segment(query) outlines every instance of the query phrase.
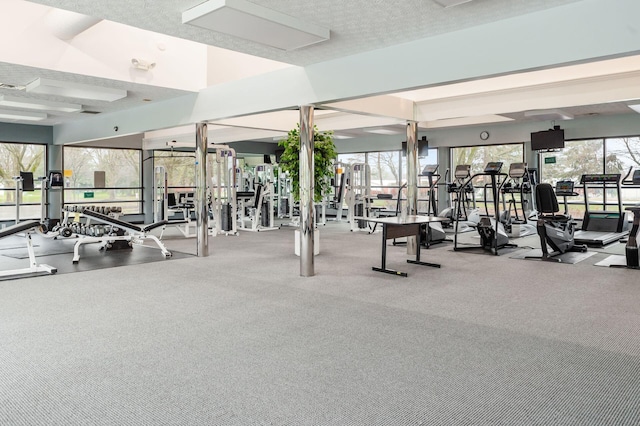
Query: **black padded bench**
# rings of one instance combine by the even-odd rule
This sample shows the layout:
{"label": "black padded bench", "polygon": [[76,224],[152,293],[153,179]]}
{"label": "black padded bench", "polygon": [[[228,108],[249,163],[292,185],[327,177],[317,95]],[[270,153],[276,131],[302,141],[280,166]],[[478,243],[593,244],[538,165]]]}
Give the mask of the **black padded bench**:
{"label": "black padded bench", "polygon": [[57,268],[45,264],[37,265],[30,231],[39,227],[41,222],[34,220],[30,220],[7,227],[0,230],[0,239],[22,232],[26,232],[25,236],[27,244],[27,248],[30,264],[28,268],[0,271],[0,277],[16,277],[24,275],[43,274],[53,274],[57,272]]}
{"label": "black padded bench", "polygon": [[157,237],[153,235],[149,235],[148,232],[159,227],[165,226],[168,222],[165,220],[146,225],[141,226],[126,222],[107,215],[90,210],[83,210],[82,214],[90,220],[94,220],[104,224],[120,228],[125,231],[128,235],[104,235],[99,237],[83,236],[77,241],[74,247],[74,252],[73,263],[78,263],[80,258],[79,251],[79,247],[83,244],[100,242],[105,241],[120,241],[139,242],[146,239],[151,239],[157,244],[165,257],[170,257],[171,253]]}

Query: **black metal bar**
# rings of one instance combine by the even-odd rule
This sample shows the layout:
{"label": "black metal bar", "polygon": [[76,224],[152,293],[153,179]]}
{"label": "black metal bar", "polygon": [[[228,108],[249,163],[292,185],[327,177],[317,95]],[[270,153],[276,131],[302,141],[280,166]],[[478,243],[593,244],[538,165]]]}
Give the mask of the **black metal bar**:
{"label": "black metal bar", "polygon": [[389,269],[385,269],[376,267],[372,267],[373,272],[374,271],[381,272],[394,275],[405,277],[409,276],[408,275],[407,273]]}

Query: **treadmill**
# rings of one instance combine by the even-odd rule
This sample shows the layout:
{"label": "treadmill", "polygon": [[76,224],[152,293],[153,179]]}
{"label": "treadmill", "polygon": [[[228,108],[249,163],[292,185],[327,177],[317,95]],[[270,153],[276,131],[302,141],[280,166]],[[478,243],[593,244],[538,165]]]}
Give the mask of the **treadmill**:
{"label": "treadmill", "polygon": [[[623,210],[622,205],[620,179],[622,174],[609,173],[605,174],[583,174],[580,182],[583,186],[583,190],[585,209],[581,230],[576,231],[574,237],[576,244],[585,244],[589,246],[604,246],[620,240],[626,237],[629,233],[629,225],[626,214]],[[617,211],[594,211],[590,210],[588,195],[590,188],[594,188],[601,189],[605,194],[607,190],[615,189],[617,196]]]}

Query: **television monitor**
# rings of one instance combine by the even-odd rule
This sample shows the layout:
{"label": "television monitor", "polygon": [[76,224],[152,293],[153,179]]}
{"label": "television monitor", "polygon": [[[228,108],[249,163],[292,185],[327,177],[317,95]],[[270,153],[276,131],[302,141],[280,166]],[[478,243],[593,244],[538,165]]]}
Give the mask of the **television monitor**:
{"label": "television monitor", "polygon": [[[427,157],[428,155],[428,148],[429,150],[428,141],[426,137],[427,136],[424,136],[416,142],[418,142],[418,157]],[[406,156],[407,146],[407,142],[403,140],[402,145],[402,156]]]}
{"label": "television monitor", "polygon": [[544,131],[534,132],[531,133],[531,148],[533,151],[546,150],[559,149],[564,148],[565,141],[564,136],[564,130],[557,126],[553,127],[555,128]]}

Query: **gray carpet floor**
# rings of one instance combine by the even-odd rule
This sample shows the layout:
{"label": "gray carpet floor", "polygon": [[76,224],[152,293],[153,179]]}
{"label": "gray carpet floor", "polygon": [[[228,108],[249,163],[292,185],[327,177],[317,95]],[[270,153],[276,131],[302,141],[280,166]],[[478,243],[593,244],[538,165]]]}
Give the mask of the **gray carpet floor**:
{"label": "gray carpet floor", "polygon": [[[210,238],[208,257],[194,257],[108,269],[0,282],[0,425],[640,425],[640,271],[594,267],[594,263],[609,255],[604,251],[572,266],[453,251],[451,243],[438,244],[423,252],[423,260],[443,264],[440,270],[406,263],[406,248],[388,246],[388,266],[408,272],[408,279],[371,271],[380,261],[381,234],[351,233],[345,223],[330,223],[321,229],[321,254],[315,258],[316,277],[299,277],[299,259],[293,253],[293,229]],[[170,249],[194,253],[196,241],[169,236],[165,242]],[[521,245],[535,247],[535,238],[527,237]]]}

